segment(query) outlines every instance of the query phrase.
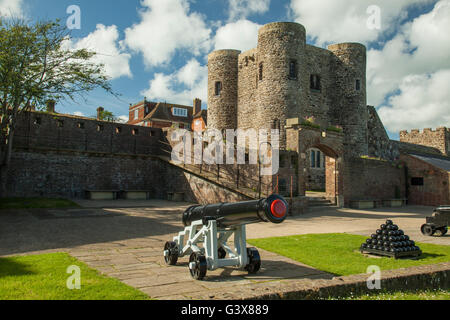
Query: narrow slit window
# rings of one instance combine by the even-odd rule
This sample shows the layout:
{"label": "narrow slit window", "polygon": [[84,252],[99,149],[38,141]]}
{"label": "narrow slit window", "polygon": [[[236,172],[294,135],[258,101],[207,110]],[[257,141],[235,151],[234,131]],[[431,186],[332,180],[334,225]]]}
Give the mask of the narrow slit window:
{"label": "narrow slit window", "polygon": [[311,151],[311,168],[315,168],[316,164],[316,155],[315,151]]}
{"label": "narrow slit window", "polygon": [[215,94],[216,96],[220,96],[221,95],[222,87],[222,82],[219,81],[215,83]]}
{"label": "narrow slit window", "polygon": [[264,68],[263,63],[260,63],[259,66],[259,81],[262,81],[263,79],[263,72]]}
{"label": "narrow slit window", "polygon": [[297,62],[295,61],[291,61],[289,65],[289,78],[292,79],[297,79]]}
{"label": "narrow slit window", "polygon": [[360,91],[361,89],[361,80],[357,79],[356,82],[356,91]]}
{"label": "narrow slit window", "polygon": [[311,75],[310,78],[310,88],[313,90],[320,91],[321,89],[321,80],[320,76],[316,75]]}

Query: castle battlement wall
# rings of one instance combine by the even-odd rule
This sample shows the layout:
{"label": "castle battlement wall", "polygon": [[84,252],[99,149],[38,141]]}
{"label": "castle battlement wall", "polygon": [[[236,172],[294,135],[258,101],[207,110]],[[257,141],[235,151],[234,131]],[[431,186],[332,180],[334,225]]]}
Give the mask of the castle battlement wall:
{"label": "castle battlement wall", "polygon": [[450,129],[445,127],[441,127],[436,129],[426,128],[422,130],[417,129],[413,129],[409,132],[405,130],[400,132],[400,142],[426,146],[434,148],[439,150],[444,155],[450,156]]}
{"label": "castle battlement wall", "polygon": [[18,120],[14,138],[14,148],[19,149],[35,149],[67,151],[118,154],[158,155],[160,152],[160,141],[163,137],[160,129],[149,128],[118,123],[114,123],[85,118],[59,114],[52,114],[40,112],[25,112],[20,116]]}

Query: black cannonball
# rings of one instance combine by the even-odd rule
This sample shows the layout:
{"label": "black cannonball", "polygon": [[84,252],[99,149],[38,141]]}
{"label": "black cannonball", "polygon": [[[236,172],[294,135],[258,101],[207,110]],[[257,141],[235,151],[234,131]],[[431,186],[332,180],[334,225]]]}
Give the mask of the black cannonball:
{"label": "black cannonball", "polygon": [[380,229],[379,228],[376,232],[377,235],[381,235],[382,234],[382,230]]}
{"label": "black cannonball", "polygon": [[410,240],[410,237],[408,235],[404,235],[405,240],[408,241]]}
{"label": "black cannonball", "polygon": [[388,241],[389,240],[389,236],[383,236],[382,239],[384,242]]}
{"label": "black cannonball", "polygon": [[395,225],[394,223],[393,228],[394,231],[400,230],[399,229],[398,225]]}
{"label": "black cannonball", "polygon": [[378,235],[376,240],[382,241],[383,237],[382,235]]}
{"label": "black cannonball", "polygon": [[386,223],[386,225],[393,225],[393,221],[391,220],[387,220]]}
{"label": "black cannonball", "polygon": [[383,223],[380,227],[381,230],[386,230],[387,226],[384,224]]}
{"label": "black cannonball", "polygon": [[365,243],[361,245],[361,249],[366,249],[368,245]]}
{"label": "black cannonball", "polygon": [[372,234],[371,237],[371,239],[377,239],[378,235],[376,234]]}
{"label": "black cannonball", "polygon": [[377,247],[378,252],[379,251],[383,251],[383,249],[384,247],[380,245],[378,246]]}
{"label": "black cannonball", "polygon": [[395,231],[389,231],[388,234],[388,236],[393,237],[391,236],[395,236]]}
{"label": "black cannonball", "polygon": [[404,231],[399,229],[398,232],[399,235],[404,235]]}
{"label": "black cannonball", "polygon": [[376,244],[377,246],[379,241],[377,240],[372,240],[371,244],[376,246]]}

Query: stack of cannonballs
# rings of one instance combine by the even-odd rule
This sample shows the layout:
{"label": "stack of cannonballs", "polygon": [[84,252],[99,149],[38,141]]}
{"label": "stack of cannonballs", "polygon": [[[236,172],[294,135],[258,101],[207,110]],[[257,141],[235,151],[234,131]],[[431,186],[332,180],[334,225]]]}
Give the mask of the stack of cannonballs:
{"label": "stack of cannonballs", "polygon": [[422,254],[421,250],[401,229],[390,220],[387,220],[385,224],[381,225],[379,229],[370,237],[372,238],[366,240],[366,243],[362,244],[360,251],[363,253],[367,253],[398,258],[400,257],[419,256]]}

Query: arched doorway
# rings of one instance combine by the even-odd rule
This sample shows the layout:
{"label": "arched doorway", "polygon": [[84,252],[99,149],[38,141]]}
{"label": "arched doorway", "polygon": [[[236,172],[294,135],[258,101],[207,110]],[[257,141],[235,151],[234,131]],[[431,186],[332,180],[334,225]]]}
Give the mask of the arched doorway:
{"label": "arched doorway", "polygon": [[323,131],[319,129],[307,127],[300,125],[295,125],[288,129],[288,138],[287,145],[291,150],[295,148],[299,156],[298,185],[298,196],[307,196],[310,168],[312,159],[310,151],[314,149],[316,165],[318,152],[320,152],[319,156],[324,158],[323,159],[325,185],[324,196],[334,204],[340,207],[344,206],[344,178],[344,156],[343,149],[344,134],[336,132]]}

